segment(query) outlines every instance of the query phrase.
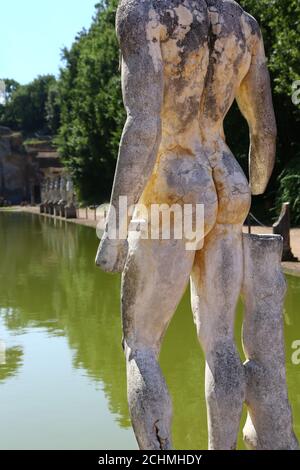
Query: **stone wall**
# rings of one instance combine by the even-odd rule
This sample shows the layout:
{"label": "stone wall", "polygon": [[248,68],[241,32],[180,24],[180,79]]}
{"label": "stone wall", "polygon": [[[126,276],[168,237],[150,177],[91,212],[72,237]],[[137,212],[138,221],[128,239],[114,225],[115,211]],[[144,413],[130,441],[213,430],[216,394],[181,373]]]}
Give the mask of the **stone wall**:
{"label": "stone wall", "polygon": [[0,205],[5,201],[10,204],[21,204],[22,202],[35,203],[39,203],[41,198],[41,184],[44,178],[53,172],[59,174],[61,170],[61,166],[58,155],[52,147],[48,145],[44,148],[37,148],[25,146],[22,134],[18,132],[14,132],[8,128],[0,126]]}

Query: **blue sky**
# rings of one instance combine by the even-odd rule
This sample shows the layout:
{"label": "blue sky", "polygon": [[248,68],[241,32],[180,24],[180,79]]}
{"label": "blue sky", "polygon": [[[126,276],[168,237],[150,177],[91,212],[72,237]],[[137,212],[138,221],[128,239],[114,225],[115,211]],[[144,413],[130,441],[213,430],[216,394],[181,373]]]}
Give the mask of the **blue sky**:
{"label": "blue sky", "polygon": [[10,2],[6,0],[0,0],[0,78],[12,78],[23,84],[28,83],[38,75],[50,73],[57,75],[61,64],[60,57],[60,52],[63,46],[70,47],[77,33],[84,27],[89,28],[95,11],[94,6],[98,0],[14,0]]}

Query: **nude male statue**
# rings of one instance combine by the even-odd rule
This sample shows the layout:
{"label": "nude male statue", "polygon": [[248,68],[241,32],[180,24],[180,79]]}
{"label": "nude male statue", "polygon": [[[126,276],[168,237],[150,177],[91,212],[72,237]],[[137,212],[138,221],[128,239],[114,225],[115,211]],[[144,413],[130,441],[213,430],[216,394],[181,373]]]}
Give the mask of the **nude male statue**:
{"label": "nude male statue", "polygon": [[[104,271],[122,273],[122,301],[123,343],[127,364],[128,401],[134,430],[140,449],[171,449],[171,401],[157,360],[164,334],[190,279],[193,314],[198,336],[206,357],[206,397],[208,409],[209,448],[234,450],[245,396],[245,373],[234,342],[233,334],[236,304],[241,290],[243,270],[242,227],[250,207],[251,194],[262,194],[265,190],[273,168],[275,152],[276,126],[262,36],[257,21],[232,0],[121,0],[117,12],[116,27],[122,55],[122,88],[127,117],[120,144],[119,155],[110,204],[118,207],[119,196],[127,196],[129,205],[141,202],[147,206],[155,203],[204,204],[204,247],[195,251],[186,251],[184,240],[146,240],[140,239],[112,240],[104,233],[95,261]],[[235,98],[248,123],[250,131],[250,185],[226,143],[223,130],[223,121]],[[118,228],[126,222],[118,218]]]}

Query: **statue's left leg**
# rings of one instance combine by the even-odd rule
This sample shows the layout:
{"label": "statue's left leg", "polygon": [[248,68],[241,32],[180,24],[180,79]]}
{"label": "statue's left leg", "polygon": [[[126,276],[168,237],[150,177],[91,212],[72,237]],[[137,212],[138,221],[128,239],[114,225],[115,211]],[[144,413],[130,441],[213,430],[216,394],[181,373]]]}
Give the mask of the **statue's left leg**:
{"label": "statue's left leg", "polygon": [[122,279],[122,300],[123,344],[126,357],[127,375],[127,389],[129,408],[133,427],[140,449],[147,450],[164,450],[171,449],[171,429],[172,409],[171,402],[166,383],[159,365],[158,358],[161,344],[164,334],[188,283],[194,259],[194,252],[185,250],[185,244],[183,240],[139,240],[129,242],[129,253]]}
{"label": "statue's left leg", "polygon": [[240,292],[243,274],[242,229],[241,224],[234,225],[226,224],[217,224],[205,239],[204,248],[196,253],[191,280],[192,307],[199,340],[204,350],[206,358],[205,389],[208,416],[209,450],[231,450],[236,448],[237,437],[245,394],[245,376],[244,369],[234,342],[234,323],[236,307]]}

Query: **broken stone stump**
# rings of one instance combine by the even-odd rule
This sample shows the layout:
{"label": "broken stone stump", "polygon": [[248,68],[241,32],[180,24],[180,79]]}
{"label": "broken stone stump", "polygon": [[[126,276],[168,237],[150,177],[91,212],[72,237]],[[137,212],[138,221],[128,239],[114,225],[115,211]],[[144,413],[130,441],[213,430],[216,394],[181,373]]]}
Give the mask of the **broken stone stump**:
{"label": "broken stone stump", "polygon": [[283,305],[286,289],[286,284],[281,268],[281,260],[283,243],[280,235],[255,235],[243,234],[244,264],[243,298],[244,302],[243,345],[245,354],[247,359],[244,365],[246,377],[246,404],[248,408],[248,415],[244,430],[244,439],[246,444],[250,449],[259,450],[294,450],[299,448],[293,429],[292,416],[287,390],[285,360],[283,317]]}
{"label": "broken stone stump", "polygon": [[290,203],[288,202],[282,204],[281,212],[279,218],[276,223],[273,224],[273,234],[277,234],[283,236],[283,248],[282,261],[298,261],[298,258],[295,257],[292,252],[290,242]]}
{"label": "broken stone stump", "polygon": [[54,208],[53,201],[52,203],[51,201],[47,203],[46,208],[46,213],[50,215],[53,215],[54,213]]}

